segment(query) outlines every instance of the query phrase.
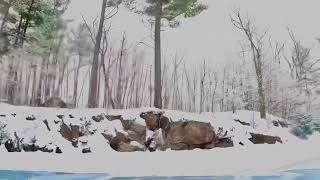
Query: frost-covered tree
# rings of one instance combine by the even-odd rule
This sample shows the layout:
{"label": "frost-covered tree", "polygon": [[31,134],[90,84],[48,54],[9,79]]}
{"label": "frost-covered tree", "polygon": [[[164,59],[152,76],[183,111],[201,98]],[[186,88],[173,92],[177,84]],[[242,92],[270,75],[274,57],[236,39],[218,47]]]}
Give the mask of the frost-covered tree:
{"label": "frost-covered tree", "polygon": [[263,84],[264,86],[263,77],[264,77],[263,66],[264,62],[263,51],[264,40],[266,36],[266,32],[261,32],[263,33],[258,32],[256,28],[252,22],[249,18],[243,18],[239,10],[235,12],[234,16],[231,16],[231,21],[234,26],[242,32],[243,32],[245,36],[252,55],[251,56],[254,66],[257,81],[259,98],[259,109],[261,117],[261,118],[265,119],[266,117],[266,99]]}

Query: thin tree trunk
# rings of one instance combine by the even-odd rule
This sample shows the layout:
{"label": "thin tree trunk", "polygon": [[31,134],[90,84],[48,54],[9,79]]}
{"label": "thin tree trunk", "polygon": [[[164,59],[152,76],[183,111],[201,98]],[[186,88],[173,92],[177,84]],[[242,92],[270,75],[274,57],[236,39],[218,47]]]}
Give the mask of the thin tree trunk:
{"label": "thin tree trunk", "polygon": [[18,27],[16,31],[17,35],[16,33],[15,45],[17,45],[19,41],[21,34],[20,36],[21,31],[20,33],[22,27],[23,19],[23,18],[21,15]]}
{"label": "thin tree trunk", "polygon": [[257,70],[257,74],[258,88],[259,100],[260,108],[259,106],[260,111],[260,115],[262,119],[266,119],[266,112],[265,97],[263,85],[262,69],[261,65]]}
{"label": "thin tree trunk", "polygon": [[[58,84],[54,92],[54,95],[52,95],[56,97],[59,96],[61,89],[64,77],[65,71],[66,68],[69,61],[69,59],[67,56],[66,62],[64,62],[62,69],[59,74],[60,74],[59,77]],[[67,79],[69,74],[70,73],[67,73]],[[68,82],[67,85],[68,87]]]}
{"label": "thin tree trunk", "polygon": [[36,98],[35,103],[36,106],[40,106],[41,105],[42,97],[42,92],[43,80],[45,79],[43,79],[45,75],[44,76],[45,72],[44,73],[45,69],[45,65],[46,61],[43,57],[42,62],[40,69],[40,74],[39,81],[38,85]]}
{"label": "thin tree trunk", "polygon": [[122,74],[123,76],[122,67],[122,62],[124,50],[125,37],[125,33],[124,32],[123,38],[121,44],[120,54],[119,59],[118,74],[118,78],[117,93],[117,99],[116,97],[117,103],[117,108],[122,109],[123,107],[123,105],[121,101],[122,99],[123,94],[122,89],[122,81],[123,79]]}
{"label": "thin tree trunk", "polygon": [[9,67],[8,78],[7,82],[8,92],[8,103],[10,104],[14,104],[15,91],[16,87],[17,77],[17,73],[13,66],[13,64],[10,64]]}
{"label": "thin tree trunk", "polygon": [[154,86],[155,93],[154,96],[154,106],[157,108],[162,109],[162,93],[161,74],[161,26],[162,6],[162,0],[157,0],[155,20],[155,47],[154,51],[155,57],[155,70],[154,75],[155,73]]}
{"label": "thin tree trunk", "polygon": [[32,67],[33,69],[33,74],[32,89],[32,95],[30,104],[33,106],[36,106],[36,90],[37,74],[37,66]]}
{"label": "thin tree trunk", "polygon": [[33,6],[35,2],[35,0],[31,0],[31,1],[28,11],[28,17],[26,18],[26,22],[25,22],[22,36],[23,38],[21,40],[21,45],[23,45],[25,37],[26,37],[26,33],[29,26],[30,18],[31,17],[29,17],[32,11]]}
{"label": "thin tree trunk", "polygon": [[79,58],[78,63],[78,64],[77,68],[75,72],[74,82],[74,86],[73,101],[73,106],[76,107],[77,105],[78,88],[78,85],[79,73],[82,61],[82,55],[80,51],[78,53]]}
{"label": "thin tree trunk", "polygon": [[27,75],[26,79],[26,83],[24,93],[25,96],[23,104],[28,105],[29,99],[29,95],[30,81],[32,69],[32,65],[31,63],[30,68],[27,68],[26,77]]}
{"label": "thin tree trunk", "polygon": [[97,83],[98,77],[97,79],[98,74],[99,64],[99,59],[100,47],[103,33],[103,29],[105,18],[105,14],[106,10],[107,0],[103,0],[102,8],[100,18],[99,29],[96,37],[94,53],[93,62],[91,72],[90,84],[89,91],[88,107],[91,108],[96,108],[97,106]]}
{"label": "thin tree trunk", "polygon": [[108,94],[108,98],[110,102],[112,108],[115,109],[115,104],[112,97],[112,93],[110,88],[109,85],[109,74],[110,64],[111,64],[109,59],[109,65],[108,70],[105,66],[105,62],[104,61],[100,61],[103,63],[101,63],[103,67],[103,70],[105,78],[104,77],[105,81],[105,84],[106,90]]}

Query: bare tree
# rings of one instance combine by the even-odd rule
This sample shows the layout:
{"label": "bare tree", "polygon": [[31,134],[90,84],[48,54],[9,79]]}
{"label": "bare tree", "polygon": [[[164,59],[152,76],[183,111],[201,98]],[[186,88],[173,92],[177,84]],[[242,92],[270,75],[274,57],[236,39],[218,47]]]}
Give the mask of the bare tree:
{"label": "bare tree", "polygon": [[297,81],[297,86],[299,89],[301,94],[303,92],[306,96],[306,109],[307,111],[311,111],[312,97],[311,99],[312,94],[312,90],[318,86],[319,86],[319,80],[318,82],[319,74],[319,69],[318,65],[320,61],[320,59],[314,59],[310,57],[311,48],[305,47],[302,45],[301,41],[297,40],[293,32],[288,27],[287,29],[293,45],[291,57],[290,59],[285,56],[284,57],[287,63],[290,70],[291,76],[291,78]]}
{"label": "bare tree", "polygon": [[204,85],[205,87],[205,81],[207,74],[206,63],[204,60],[201,73],[200,88],[200,112],[203,112],[204,104],[205,89]]}
{"label": "bare tree", "polygon": [[[98,78],[99,60],[99,56],[101,49],[100,50],[103,33],[104,24],[105,20],[112,18],[118,12],[119,8],[118,9],[118,4],[116,4],[112,1],[105,0],[103,0],[100,18],[99,26],[97,34],[95,40],[95,44],[93,58],[93,62],[91,71],[91,75],[89,88],[88,107],[91,108],[96,108],[98,105],[97,101],[98,87]],[[106,14],[107,11],[107,7],[114,7],[107,13]]]}
{"label": "bare tree", "polygon": [[244,33],[248,42],[252,55],[252,59],[254,64],[256,75],[258,86],[260,116],[265,119],[266,117],[266,106],[264,89],[263,84],[263,64],[264,58],[262,52],[263,54],[263,44],[267,31],[260,33],[258,32],[256,28],[252,22],[249,18],[243,18],[241,15],[239,10],[237,11],[236,11],[234,15],[230,17],[231,19],[232,24],[238,29]]}

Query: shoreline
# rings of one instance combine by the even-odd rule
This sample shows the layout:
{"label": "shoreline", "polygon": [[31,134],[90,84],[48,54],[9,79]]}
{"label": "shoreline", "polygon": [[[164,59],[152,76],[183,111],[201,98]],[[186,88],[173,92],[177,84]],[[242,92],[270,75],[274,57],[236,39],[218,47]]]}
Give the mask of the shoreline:
{"label": "shoreline", "polygon": [[21,171],[36,171],[53,172],[95,174],[103,174],[110,175],[114,177],[135,177],[158,176],[212,176],[267,175],[280,173],[293,170],[312,169],[316,170],[320,169],[320,155],[316,149],[305,146],[303,149],[301,145],[306,145],[309,143],[304,143],[300,145],[257,145],[244,148],[234,148],[207,150],[182,151],[178,152],[173,151],[159,152],[144,152],[126,153],[110,152],[103,154],[91,153],[93,154],[77,154],[65,153],[63,154],[31,153],[22,152],[18,153],[1,153],[1,157],[0,170]]}

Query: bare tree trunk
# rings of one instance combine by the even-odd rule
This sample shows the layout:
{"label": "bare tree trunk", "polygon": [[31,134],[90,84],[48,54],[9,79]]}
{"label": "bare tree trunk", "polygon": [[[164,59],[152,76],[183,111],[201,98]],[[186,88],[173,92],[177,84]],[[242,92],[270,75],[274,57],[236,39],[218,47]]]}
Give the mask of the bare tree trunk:
{"label": "bare tree trunk", "polygon": [[[109,100],[112,108],[115,109],[115,105],[114,101],[112,97],[112,93],[110,88],[109,85],[109,81],[110,67],[111,63],[109,58],[109,62],[108,67],[107,69],[105,65],[104,59],[101,59],[101,63],[103,70],[104,74],[105,86],[105,91],[107,91],[108,97]],[[106,99],[106,95],[105,93],[105,97]]]}
{"label": "bare tree trunk", "polygon": [[197,80],[197,74],[198,73],[194,72],[193,85],[193,91],[192,100],[193,108],[193,112],[196,112],[196,98],[197,84],[198,83]]}
{"label": "bare tree trunk", "polygon": [[43,80],[45,79],[43,79],[45,75],[44,76],[45,72],[44,73],[45,69],[45,65],[46,61],[43,57],[40,69],[40,74],[38,86],[35,100],[35,106],[40,106],[42,102],[41,103],[42,99],[42,94]]}
{"label": "bare tree trunk", "polygon": [[[65,73],[65,68],[66,70],[69,61],[69,57],[68,56],[66,60],[62,66],[62,68],[60,68],[59,73],[58,85],[57,86],[55,90],[54,91],[53,97],[54,96],[59,96],[59,94],[60,94],[63,81]],[[68,72],[67,75],[67,79],[69,75],[69,74]],[[68,82],[67,85],[68,87]]]}
{"label": "bare tree trunk", "polygon": [[21,45],[23,45],[25,37],[26,37],[26,33],[29,26],[30,21],[30,17],[29,17],[31,14],[33,6],[35,2],[35,0],[31,0],[31,2],[29,6],[28,13],[28,15],[25,23],[24,26],[22,37],[21,41]]}
{"label": "bare tree trunk", "polygon": [[37,66],[35,65],[33,66],[31,65],[33,69],[33,76],[32,80],[33,78],[32,87],[32,95],[30,104],[33,106],[36,106],[36,96],[37,92],[36,94],[37,77]]}
{"label": "bare tree trunk", "polygon": [[265,95],[263,85],[263,78],[262,69],[262,65],[259,65],[257,69],[256,69],[258,85],[259,102],[260,106],[259,105],[260,115],[262,119],[266,119],[266,110]]}
{"label": "bare tree trunk", "polygon": [[235,15],[237,17],[231,17],[231,21],[236,28],[244,32],[250,46],[252,55],[252,59],[254,64],[258,86],[259,101],[259,105],[260,115],[262,119],[266,119],[266,101],[263,84],[263,69],[262,54],[263,40],[266,35],[267,31],[262,34],[257,34],[256,30],[250,19],[242,19],[240,12],[239,10]]}
{"label": "bare tree trunk", "polygon": [[[192,94],[191,89],[192,91],[191,86],[190,80],[185,64],[184,66],[184,72],[186,80],[187,85],[186,89],[187,87],[187,96],[189,97],[188,100],[187,105],[188,103],[187,107],[188,107],[187,109],[190,113],[192,110],[191,102],[192,100]],[[191,101],[190,99],[191,97]]]}
{"label": "bare tree trunk", "polygon": [[15,94],[16,85],[17,81],[17,73],[14,67],[13,68],[13,64],[10,64],[9,67],[8,78],[7,82],[8,92],[8,103],[10,104],[14,104]]}
{"label": "bare tree trunk", "polygon": [[123,108],[122,99],[123,94],[122,89],[123,72],[122,71],[122,63],[124,51],[125,38],[125,34],[124,32],[123,37],[121,43],[120,55],[119,57],[118,74],[118,81],[117,90],[117,94],[116,98],[117,106],[118,109],[122,109]]}
{"label": "bare tree trunk", "polygon": [[47,101],[49,99],[50,95],[50,86],[51,76],[49,68],[49,62],[47,62],[46,65],[46,70],[44,84],[44,101]]}
{"label": "bare tree trunk", "polygon": [[23,80],[23,77],[22,79],[24,72],[23,64],[25,63],[19,61],[19,62],[18,66],[20,70],[18,70],[19,74],[19,78],[17,79],[20,79],[16,82],[18,82],[17,85],[16,89],[17,89],[15,96],[16,96],[16,103],[20,105],[22,104],[23,95],[22,88],[23,82],[22,84]]}
{"label": "bare tree trunk", "polygon": [[97,90],[99,62],[99,57],[101,42],[103,33],[103,29],[105,18],[105,14],[106,10],[107,0],[103,0],[99,26],[98,32],[96,37],[95,44],[94,54],[92,67],[91,72],[90,84],[89,88],[89,92],[88,107],[91,108],[96,108],[97,106]]}
{"label": "bare tree trunk", "polygon": [[16,46],[19,42],[20,37],[21,39],[21,30],[23,21],[23,17],[21,15],[18,27],[16,30],[16,35],[15,44]]}
{"label": "bare tree trunk", "polygon": [[151,108],[152,104],[152,91],[153,93],[152,84],[152,65],[150,65],[149,76],[150,77],[149,82],[149,99],[150,97],[149,101],[149,105]]}
{"label": "bare tree trunk", "polygon": [[77,107],[77,103],[78,89],[78,85],[79,73],[82,61],[82,55],[80,51],[78,53],[79,58],[78,60],[78,64],[77,68],[75,72],[74,82],[74,86],[73,101],[73,106],[76,107]]}
{"label": "bare tree trunk", "polygon": [[24,93],[25,96],[23,104],[28,105],[29,103],[28,104],[29,100],[29,95],[30,81],[32,70],[32,62],[30,65],[30,68],[27,68],[26,77],[27,75],[26,79],[26,83]]}
{"label": "bare tree trunk", "polygon": [[218,84],[218,79],[217,75],[213,75],[215,76],[214,80],[215,79],[214,89],[213,90],[211,100],[211,112],[214,112],[214,104],[215,96]]}
{"label": "bare tree trunk", "polygon": [[203,110],[204,106],[204,94],[205,96],[204,87],[204,83],[206,76],[207,72],[206,74],[206,65],[204,60],[202,74],[201,78],[200,87],[200,112],[203,112],[204,108]]}
{"label": "bare tree trunk", "polygon": [[161,74],[161,26],[162,6],[162,2],[163,1],[159,0],[157,2],[156,8],[155,23],[155,47],[154,51],[155,57],[155,70],[154,75],[155,73],[154,86],[155,93],[154,96],[154,106],[157,108],[162,109],[162,93]]}

